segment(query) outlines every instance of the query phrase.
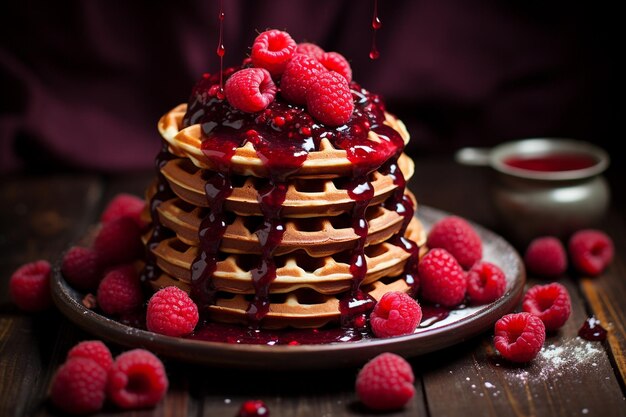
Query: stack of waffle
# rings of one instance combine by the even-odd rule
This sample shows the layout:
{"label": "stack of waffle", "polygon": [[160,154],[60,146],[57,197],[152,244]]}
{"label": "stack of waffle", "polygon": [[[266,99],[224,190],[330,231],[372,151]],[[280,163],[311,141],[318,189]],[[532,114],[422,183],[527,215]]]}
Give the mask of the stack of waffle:
{"label": "stack of waffle", "polygon": [[[278,214],[284,231],[280,240],[269,253],[276,268],[275,276],[263,290],[253,282],[254,269],[258,269],[263,250],[263,225],[267,223],[260,202],[270,177],[266,159],[260,156],[252,141],[244,142],[229,159],[228,176],[232,191],[223,202],[223,213],[226,225],[216,256],[216,265],[209,278],[212,294],[209,301],[200,305],[210,319],[220,322],[250,324],[250,308],[265,289],[269,306],[257,324],[265,328],[314,328],[341,321],[340,301],[355,294],[355,281],[351,269],[355,248],[364,247],[367,272],[357,285],[359,291],[377,300],[388,291],[412,292],[403,272],[411,254],[399,242],[398,233],[404,229],[404,237],[421,247],[425,240],[425,233],[418,219],[412,216],[408,220],[388,201],[403,192],[415,203],[415,199],[396,179],[401,173],[378,169],[367,174],[367,181],[374,191],[364,212],[367,235],[361,238],[353,229],[355,199],[348,188],[355,172],[347,153],[324,138],[310,151],[299,168],[285,178],[286,193]],[[157,273],[149,280],[153,290],[172,285],[194,294],[193,265],[200,257],[202,220],[212,214],[207,194],[207,179],[214,175],[215,166],[202,150],[202,123],[188,123],[187,105],[182,104],[164,115],[158,125],[168,157],[158,163],[160,181],[148,188],[147,198],[152,204],[152,225],[172,233],[159,233],[160,239],[145,238]],[[412,159],[400,153],[396,165],[405,179],[412,177],[414,169]],[[409,134],[399,120],[385,112],[385,125],[393,129],[407,142]],[[376,133],[370,132],[370,139],[377,141]],[[160,199],[153,198],[161,190]]]}

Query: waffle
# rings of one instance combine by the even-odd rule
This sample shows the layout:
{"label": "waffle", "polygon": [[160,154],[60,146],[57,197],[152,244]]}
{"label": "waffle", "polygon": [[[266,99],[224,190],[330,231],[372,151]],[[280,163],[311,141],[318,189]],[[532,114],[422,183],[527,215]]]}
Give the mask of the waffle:
{"label": "waffle", "polygon": [[[317,178],[293,180],[289,185],[281,214],[286,217],[299,217],[332,216],[347,212],[352,208],[354,202],[349,196],[346,186],[346,178],[327,179]],[[208,205],[204,190],[205,181],[203,177],[207,173],[193,164],[190,160],[182,158],[167,162],[161,170],[173,191],[183,200],[195,206],[204,207]],[[258,178],[241,176],[233,181],[233,191],[226,201],[225,209],[241,215],[262,215],[258,202],[258,190],[264,181]],[[374,192],[374,197],[370,204],[374,205],[382,203],[396,188],[390,176],[377,171],[369,175]],[[407,180],[414,174],[414,163],[406,155],[402,155],[397,163]]]}
{"label": "waffle", "polygon": [[[187,104],[180,104],[162,117],[158,123],[158,128],[161,135],[168,143],[173,154],[190,159],[197,167],[211,169],[216,169],[200,150],[202,138],[200,125],[196,124],[183,128],[182,121],[187,109]],[[306,160],[295,175],[299,177],[331,177],[350,176],[352,172],[352,163],[347,159],[345,150],[335,148],[328,139],[322,139],[317,151],[309,152]],[[255,148],[250,142],[238,148],[231,160],[231,169],[233,174],[268,178],[268,172],[262,161],[257,155]],[[389,113],[385,113],[385,124],[393,128],[400,134],[406,145],[410,137],[404,124]],[[378,141],[376,133],[369,131],[369,140]]]}
{"label": "waffle", "polygon": [[[302,288],[308,288],[322,294],[335,294],[350,289],[352,278],[349,269],[350,251],[339,252],[333,255],[316,258],[311,257],[302,251],[298,251],[285,255],[276,257],[277,269],[277,276],[270,286],[270,293],[286,293]],[[251,254],[224,254],[225,258],[217,263],[217,268],[213,275],[213,284],[217,290],[240,294],[254,294],[251,279],[251,271],[257,264],[259,256]],[[174,237],[161,241],[153,251],[157,259],[157,265],[168,275],[179,282],[178,286],[187,290],[191,279],[191,266],[198,253],[197,247],[188,245]],[[400,274],[409,254],[401,248],[388,242],[367,246],[365,253],[368,265],[368,271],[363,284],[372,282],[385,276]],[[421,244],[425,242],[425,233],[421,224],[416,218],[411,221],[407,230],[407,237]]]}
{"label": "waffle", "polygon": [[[348,264],[329,258],[323,260],[324,267],[311,271],[316,265],[302,265],[297,262],[303,258],[292,257],[288,259],[283,267],[278,269],[276,279],[271,287],[270,310],[263,320],[263,327],[271,329],[288,327],[303,328],[316,328],[340,320],[339,301],[349,288],[351,281]],[[400,275],[408,256],[404,250],[389,243],[385,243],[371,247],[371,257],[367,256],[368,274],[361,287],[363,291],[369,294],[378,301],[386,292],[393,291],[409,292],[411,288]],[[247,324],[246,311],[253,296],[251,288],[244,292],[238,292],[238,288],[222,288],[223,283],[250,285],[249,273],[237,265],[237,256],[231,256],[218,264],[218,269],[230,268],[243,278],[238,282],[221,279],[221,273],[214,274],[213,282],[219,290],[215,304],[208,307],[209,317],[213,320],[226,323]],[[166,272],[151,283],[154,290],[173,285],[190,292],[189,280],[178,279]],[[421,244],[420,256],[425,253],[425,233],[418,220],[414,218],[407,232],[407,237],[413,238]],[[322,282],[319,277],[324,274],[328,281]],[[380,270],[384,270],[381,278]],[[332,270],[338,272],[333,275]]]}
{"label": "waffle", "polygon": [[[310,218],[291,218],[285,224],[285,231],[281,244],[274,250],[274,255],[279,256],[298,250],[302,250],[312,257],[322,257],[354,248],[358,237],[354,232],[350,223],[350,217],[347,213],[342,215]],[[159,218],[164,226],[175,232],[180,241],[191,246],[198,246],[199,242],[198,232],[202,219],[208,214],[208,209],[192,205],[178,198],[174,198],[163,202],[158,208]],[[262,250],[256,231],[263,224],[263,216],[235,216],[227,227],[221,243],[220,250],[227,253],[261,254]],[[401,215],[380,205],[369,207],[365,214],[369,227],[366,245],[380,243],[388,239],[400,230],[403,219]],[[148,200],[154,195],[154,185],[147,194]]]}

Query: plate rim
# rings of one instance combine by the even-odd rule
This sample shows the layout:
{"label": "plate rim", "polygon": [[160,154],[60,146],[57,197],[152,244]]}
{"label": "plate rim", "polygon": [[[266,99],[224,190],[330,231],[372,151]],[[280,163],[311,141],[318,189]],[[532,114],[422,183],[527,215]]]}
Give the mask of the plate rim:
{"label": "plate rim", "polygon": [[[236,344],[180,338],[162,335],[128,326],[100,314],[81,305],[82,295],[65,281],[61,272],[61,259],[57,261],[53,269],[51,287],[54,302],[63,315],[76,325],[89,333],[118,345],[135,348],[145,348],[164,356],[188,362],[219,367],[250,369],[294,370],[332,368],[361,365],[381,352],[392,352],[408,358],[425,354],[460,343],[483,332],[493,325],[497,319],[514,309],[522,295],[526,279],[524,264],[519,254],[512,245],[501,236],[482,226],[468,220],[483,239],[485,235],[507,248],[519,272],[512,280],[512,285],[502,297],[481,309],[443,326],[425,329],[416,334],[369,340],[310,345],[274,345]],[[417,213],[419,219],[430,218],[430,223],[451,213],[420,204]]]}

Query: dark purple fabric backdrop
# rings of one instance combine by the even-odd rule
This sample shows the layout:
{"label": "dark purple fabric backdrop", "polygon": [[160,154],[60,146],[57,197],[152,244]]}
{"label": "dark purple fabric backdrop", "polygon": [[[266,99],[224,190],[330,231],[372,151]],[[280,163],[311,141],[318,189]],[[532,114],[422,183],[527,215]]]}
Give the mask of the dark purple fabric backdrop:
{"label": "dark purple fabric backdrop", "polygon": [[[561,1],[543,2],[442,0],[438,1],[380,0],[379,10],[383,25],[378,36],[381,59],[369,61],[373,1],[292,1],[288,0],[250,1],[224,0],[226,16],[225,27],[226,65],[240,64],[255,36],[255,31],[270,27],[288,30],[297,41],[308,40],[344,54],[351,61],[355,79],[368,89],[384,94],[388,109],[404,119],[413,137],[410,152],[450,151],[464,145],[489,145],[512,139],[544,135],[572,137],[596,142],[612,151],[616,126],[614,54],[620,53],[609,46],[617,32],[616,11],[599,11]],[[159,144],[156,122],[161,115],[175,105],[186,100],[193,84],[202,72],[217,72],[217,0],[205,1],[88,1],[54,2],[3,2],[0,6],[0,172],[22,169],[83,169],[110,172],[150,167]]]}

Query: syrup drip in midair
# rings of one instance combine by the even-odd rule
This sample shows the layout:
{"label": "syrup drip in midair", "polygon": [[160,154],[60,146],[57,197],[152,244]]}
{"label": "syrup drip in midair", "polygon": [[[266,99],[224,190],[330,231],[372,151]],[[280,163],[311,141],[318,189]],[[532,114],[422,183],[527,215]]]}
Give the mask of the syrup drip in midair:
{"label": "syrup drip in midair", "polygon": [[223,58],[225,54],[225,48],[223,42],[223,25],[225,14],[223,10],[223,0],[220,0],[219,5],[220,5],[220,9],[218,17],[219,23],[219,35],[218,44],[216,52],[220,60],[220,72],[219,89],[217,95],[219,99],[224,99],[223,80]]}
{"label": "syrup drip in midair", "polygon": [[374,11],[371,25],[372,29],[372,38],[371,47],[369,55],[370,59],[375,60],[379,58],[380,54],[377,48],[376,43],[376,34],[378,30],[382,27],[382,23],[378,15],[378,0],[374,0]]}

